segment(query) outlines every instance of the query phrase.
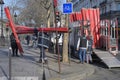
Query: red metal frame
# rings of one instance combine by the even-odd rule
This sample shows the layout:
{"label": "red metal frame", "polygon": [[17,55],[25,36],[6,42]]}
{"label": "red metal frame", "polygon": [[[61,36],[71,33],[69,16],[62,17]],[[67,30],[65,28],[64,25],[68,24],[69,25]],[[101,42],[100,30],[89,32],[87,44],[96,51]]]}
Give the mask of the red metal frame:
{"label": "red metal frame", "polygon": [[20,43],[20,39],[19,41],[18,36],[16,32],[16,29],[14,28],[15,24],[14,24],[10,14],[9,8],[7,7],[6,6],[5,11],[6,15],[9,21],[9,24],[12,31],[15,37],[18,47],[19,50],[21,54],[24,53],[22,47]]}
{"label": "red metal frame", "polygon": [[[20,43],[20,39],[19,41],[17,33],[18,34],[23,34],[34,33],[35,28],[29,28],[31,27],[23,26],[15,25],[10,14],[10,12],[9,7],[5,7],[4,9],[7,17],[9,21],[9,23],[7,23],[7,26],[10,26],[11,29],[14,34],[18,47],[19,50],[22,55],[23,51],[22,47]],[[43,32],[41,31],[46,32],[55,32],[62,33],[66,33],[70,30],[66,27],[62,27],[58,28],[36,28],[38,31],[39,32]]]}

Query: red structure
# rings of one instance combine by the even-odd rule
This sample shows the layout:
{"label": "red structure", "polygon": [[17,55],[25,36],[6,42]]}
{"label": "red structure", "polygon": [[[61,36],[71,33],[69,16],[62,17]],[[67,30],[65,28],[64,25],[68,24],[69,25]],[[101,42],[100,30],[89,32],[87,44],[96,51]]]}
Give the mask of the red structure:
{"label": "red structure", "polygon": [[[72,22],[76,21],[80,21],[81,22],[80,25],[83,26],[82,28],[85,33],[86,31],[86,36],[88,33],[87,32],[88,30],[87,27],[91,31],[91,34],[93,38],[93,46],[94,48],[98,48],[100,45],[100,30],[99,32],[100,28],[100,15],[98,7],[97,9],[90,9],[92,8],[87,9],[83,8],[83,10],[82,8],[80,12],[77,12],[70,14],[70,21]],[[90,27],[88,27],[87,26],[88,26]],[[84,28],[86,27],[87,28]]]}
{"label": "red structure", "polygon": [[[15,36],[18,47],[19,50],[22,55],[23,51],[22,47],[18,38],[18,34],[23,34],[34,33],[35,29],[36,28],[32,28],[25,26],[23,26],[15,25],[11,17],[9,7],[5,7],[5,9],[4,9],[9,22],[8,21],[7,26],[10,26],[11,29],[14,34],[14,36]],[[62,27],[60,28],[37,28],[37,31],[40,32],[54,32],[63,33],[67,33],[68,32],[68,28]]]}
{"label": "red structure", "polygon": [[115,55],[117,54],[118,50],[118,23],[116,18],[110,20],[106,19],[101,20],[100,24],[101,22],[100,26],[101,24],[100,31],[100,47],[106,49],[104,50],[109,50],[111,52]]}
{"label": "red structure", "polygon": [[[82,26],[82,28],[86,34],[87,36],[87,32],[89,29],[93,38],[93,48],[105,48],[105,50],[113,51],[115,51],[113,50],[118,51],[118,23],[116,18],[112,19],[106,19],[100,20],[100,15],[99,8],[94,9],[90,8],[86,9],[84,8],[79,12],[75,12],[71,14],[70,15],[70,22],[80,21],[80,30]],[[87,24],[87,26],[89,27],[85,28]],[[89,25],[88,23],[89,21]]]}

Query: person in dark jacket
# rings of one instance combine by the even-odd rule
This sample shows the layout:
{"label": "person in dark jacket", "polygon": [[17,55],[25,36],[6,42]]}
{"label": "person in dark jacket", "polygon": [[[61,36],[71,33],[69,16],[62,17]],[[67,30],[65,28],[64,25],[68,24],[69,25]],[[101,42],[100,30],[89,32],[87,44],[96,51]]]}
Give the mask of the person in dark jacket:
{"label": "person in dark jacket", "polygon": [[26,37],[27,45],[29,45],[30,41],[30,35],[27,35]]}
{"label": "person in dark jacket", "polygon": [[40,50],[40,55],[39,62],[42,63],[40,62],[46,63],[47,62],[47,58],[45,54],[45,50],[49,48],[49,35],[46,33],[44,33],[40,32],[38,38],[38,46]]}
{"label": "person in dark jacket", "polygon": [[78,44],[77,43],[77,48],[79,55],[80,62],[83,64],[85,62],[87,49],[87,39],[85,35],[85,32],[82,37],[79,37]]}
{"label": "person in dark jacket", "polygon": [[10,35],[10,39],[12,51],[12,56],[18,56],[18,47],[16,41],[16,40],[13,33]]}

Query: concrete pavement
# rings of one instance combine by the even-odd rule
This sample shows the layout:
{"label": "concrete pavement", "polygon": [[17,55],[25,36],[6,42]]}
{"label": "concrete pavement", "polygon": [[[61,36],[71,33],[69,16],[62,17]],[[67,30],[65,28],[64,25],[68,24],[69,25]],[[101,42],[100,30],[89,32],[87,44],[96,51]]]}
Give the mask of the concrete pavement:
{"label": "concrete pavement", "polygon": [[[37,48],[38,49],[31,48],[26,46],[26,48],[24,45],[24,52],[25,52],[23,57],[19,56],[21,57],[12,57],[12,66],[11,70],[12,80],[42,80],[43,76],[43,68],[45,71],[45,76],[46,80],[80,80],[88,76],[93,74],[95,69],[94,68],[91,64],[85,64],[87,63],[83,64],[77,62],[80,62],[76,59],[71,58],[71,59],[70,63],[66,63],[60,62],[60,66],[59,64],[58,66],[57,55],[52,53],[46,52],[46,53],[48,60],[48,64],[46,64],[45,63],[44,68],[42,63],[37,63],[37,62],[39,59],[39,49]],[[7,79],[9,75],[9,64],[8,49],[2,48],[4,49],[0,48],[0,78],[1,78],[0,80],[9,80]],[[59,74],[59,70],[60,68],[60,72]]]}

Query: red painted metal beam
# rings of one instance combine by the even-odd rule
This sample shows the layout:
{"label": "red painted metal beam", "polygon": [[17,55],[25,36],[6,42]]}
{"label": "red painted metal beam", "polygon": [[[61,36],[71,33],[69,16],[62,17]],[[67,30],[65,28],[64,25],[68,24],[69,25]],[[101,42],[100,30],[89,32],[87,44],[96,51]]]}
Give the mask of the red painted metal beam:
{"label": "red painted metal beam", "polygon": [[[15,25],[11,17],[9,7],[5,7],[5,9],[4,9],[9,22],[8,24],[7,22],[7,26],[10,26],[11,29],[14,34],[18,47],[20,53],[23,53],[23,51],[22,47],[18,38],[18,35],[16,34],[25,34],[34,33],[35,29],[35,28],[31,28],[26,26],[21,26]],[[38,31],[39,32],[43,32],[41,31],[46,32],[56,32],[57,31],[59,33],[66,33],[70,30],[69,29],[65,27],[62,27],[58,28],[36,28]]]}
{"label": "red painted metal beam", "polygon": [[5,7],[5,9],[4,9],[7,17],[9,21],[10,28],[11,28],[16,40],[18,47],[20,53],[22,54],[23,52],[22,45],[21,47],[20,40],[19,41],[18,36],[16,32],[15,25],[13,22],[12,18],[11,17],[9,7]]}
{"label": "red painted metal beam", "polygon": [[[41,31],[46,32],[56,32],[57,31],[59,33],[67,33],[69,31],[68,28],[64,27],[56,28],[51,27],[53,28],[36,28],[38,31],[39,32],[43,32]],[[17,34],[26,34],[31,33],[29,34],[34,33],[35,28],[25,27],[27,26],[16,26],[15,29],[16,27]]]}

